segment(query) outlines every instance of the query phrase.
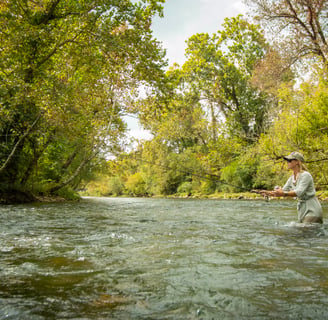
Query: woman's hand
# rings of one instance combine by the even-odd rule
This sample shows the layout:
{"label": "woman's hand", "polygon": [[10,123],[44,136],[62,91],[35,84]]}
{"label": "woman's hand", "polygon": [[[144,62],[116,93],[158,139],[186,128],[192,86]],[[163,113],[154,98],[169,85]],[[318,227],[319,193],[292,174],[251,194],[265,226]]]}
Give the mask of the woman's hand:
{"label": "woman's hand", "polygon": [[285,195],[283,189],[282,191],[281,187],[276,187],[275,190],[272,191],[262,190],[259,192],[262,196],[279,197],[281,197]]}
{"label": "woman's hand", "polygon": [[281,188],[282,187],[277,187],[279,188],[275,188],[275,190],[271,191],[272,196],[277,197],[282,197],[286,194],[285,193]]}
{"label": "woman's hand", "polygon": [[273,191],[264,190],[260,190],[259,193],[260,194],[263,196],[268,197],[266,196],[271,196],[271,192]]}

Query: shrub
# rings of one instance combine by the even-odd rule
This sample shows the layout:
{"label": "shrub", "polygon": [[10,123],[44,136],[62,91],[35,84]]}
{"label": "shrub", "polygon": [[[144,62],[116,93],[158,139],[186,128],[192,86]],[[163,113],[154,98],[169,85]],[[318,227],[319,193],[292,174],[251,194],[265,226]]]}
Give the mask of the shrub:
{"label": "shrub", "polygon": [[146,195],[145,185],[145,181],[144,181],[140,172],[138,172],[130,176],[129,176],[125,184],[125,187],[129,194],[133,195],[134,196],[142,196]]}
{"label": "shrub", "polygon": [[192,193],[192,183],[190,182],[184,182],[178,187],[177,191],[180,195],[181,194],[190,196]]}

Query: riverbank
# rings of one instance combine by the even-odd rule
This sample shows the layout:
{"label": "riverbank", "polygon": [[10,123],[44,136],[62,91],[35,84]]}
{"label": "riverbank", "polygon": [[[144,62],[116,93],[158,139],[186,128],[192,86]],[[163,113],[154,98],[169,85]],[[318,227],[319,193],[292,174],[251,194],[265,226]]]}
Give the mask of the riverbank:
{"label": "riverbank", "polygon": [[[280,197],[279,198],[271,197],[266,198],[259,194],[255,193],[248,192],[242,193],[229,193],[219,192],[221,193],[217,193],[208,195],[176,195],[166,197],[168,198],[184,198],[205,199],[215,199],[222,200],[226,199],[231,200],[243,200],[241,199],[250,200],[281,200],[283,199],[288,200],[292,200],[292,198],[288,198]],[[322,192],[317,192],[317,197],[320,201],[324,202],[328,202],[328,191],[320,191]]]}
{"label": "riverbank", "polygon": [[[251,192],[238,193],[220,192],[215,193],[207,195],[203,194],[182,194],[184,193],[169,195],[163,195],[143,196],[123,195],[119,196],[107,195],[91,194],[87,194],[83,192],[79,195],[87,197],[100,197],[131,198],[151,198],[184,199],[206,199],[223,200],[227,199],[228,200],[266,200],[266,198],[259,194]],[[328,190],[323,192],[317,192],[317,196],[320,201],[328,202]],[[285,199],[287,198],[268,198],[274,200],[280,199],[292,200],[291,198]]]}
{"label": "riverbank", "polygon": [[[107,195],[91,194],[81,193],[73,199],[60,196],[56,195],[34,195],[19,191],[15,191],[9,192],[10,191],[0,193],[0,205],[20,204],[38,202],[42,203],[59,202],[72,202],[81,200],[84,197],[112,197],[127,198],[127,197],[144,198],[141,196],[125,195],[117,196]],[[285,198],[266,198],[256,193],[247,192],[243,193],[236,193],[218,192],[210,195],[198,194],[191,195],[185,194],[163,195],[145,196],[145,198],[156,198],[179,199],[202,199],[225,200],[275,200],[279,199],[280,200]],[[318,199],[323,202],[328,202],[328,191],[317,192]]]}
{"label": "riverbank", "polygon": [[37,198],[33,195],[30,193],[18,190],[13,190],[15,189],[8,190],[8,189],[4,191],[2,189],[0,192],[0,204],[6,205],[7,204],[16,204],[25,203],[36,202]]}
{"label": "riverbank", "polygon": [[28,203],[45,202],[58,202],[73,201],[77,201],[81,199],[78,197],[75,199],[67,199],[64,197],[56,195],[34,195],[30,193],[22,191],[16,190],[8,190],[6,191],[1,191],[0,194],[0,205],[24,204]]}

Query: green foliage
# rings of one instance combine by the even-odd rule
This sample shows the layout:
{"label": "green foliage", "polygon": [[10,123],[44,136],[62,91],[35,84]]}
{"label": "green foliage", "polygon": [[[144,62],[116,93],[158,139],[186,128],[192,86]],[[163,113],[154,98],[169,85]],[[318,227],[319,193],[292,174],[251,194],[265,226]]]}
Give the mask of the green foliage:
{"label": "green foliage", "polygon": [[196,188],[196,192],[201,194],[204,195],[208,195],[213,194],[217,191],[219,183],[214,179],[206,179],[208,180],[201,181],[199,188]]}
{"label": "green foliage", "polygon": [[240,16],[235,18],[226,19],[222,29],[211,36],[207,34],[197,34],[188,39],[186,54],[187,60],[181,68],[176,64],[167,73],[165,90],[148,97],[140,103],[139,108],[142,123],[153,133],[154,137],[151,141],[140,143],[137,160],[134,153],[126,158],[126,165],[130,160],[129,173],[121,174],[127,179],[136,180],[135,175],[141,174],[143,191],[148,194],[195,196],[212,194],[220,195],[216,192],[238,192],[256,189],[270,189],[277,185],[282,186],[290,174],[287,169],[282,157],[294,150],[302,151],[308,161],[307,165],[314,176],[318,189],[328,184],[328,179],[325,174],[328,168],[327,139],[328,88],[325,69],[311,81],[303,84],[298,89],[293,81],[293,74],[285,57],[269,46],[257,26],[250,23]]}
{"label": "green foliage", "polygon": [[264,157],[263,157],[258,165],[256,175],[254,175],[254,189],[261,189],[272,190],[276,186],[283,186],[286,182],[288,178],[291,173],[287,172],[285,163],[281,161],[277,162],[270,161]]}
{"label": "green foliage", "polygon": [[63,187],[77,188],[82,178],[86,178],[105,153],[119,151],[126,127],[121,117],[131,103],[141,85],[155,89],[156,85],[161,85],[165,63],[164,52],[152,35],[150,28],[152,16],[162,12],[161,4],[163,0],[146,1],[135,3],[131,1],[47,1],[7,1],[0,5],[0,140],[0,179],[4,188],[15,185],[28,191],[45,190],[49,193],[55,193]]}
{"label": "green foliage", "polygon": [[83,189],[79,191],[79,194],[87,196],[119,196],[123,195],[125,190],[124,187],[124,183],[120,177],[115,176],[109,177],[106,175],[103,176],[101,175],[97,177],[96,177],[91,181],[87,183],[86,184]]}
{"label": "green foliage", "polygon": [[[196,34],[188,40],[187,52],[187,62],[180,68],[177,64],[168,71],[164,90],[148,97],[138,105],[142,123],[151,131],[154,137],[151,141],[140,142],[137,153],[133,153],[116,162],[120,168],[118,174],[127,184],[130,194],[197,196],[215,194],[219,191],[224,192],[238,192],[256,189],[270,189],[277,185],[282,186],[290,174],[287,170],[282,157],[294,150],[302,151],[307,159],[311,159],[308,165],[315,178],[318,187],[328,183],[328,179],[325,175],[328,156],[326,150],[328,126],[327,120],[327,84],[324,72],[312,82],[302,84],[300,88],[294,87],[292,71],[285,66],[286,61],[267,45],[257,26],[251,24],[240,17],[225,20],[223,29],[211,36],[207,34]],[[269,79],[268,71],[274,69]]]}
{"label": "green foliage", "polygon": [[[284,88],[281,92],[281,101],[282,105],[281,110],[268,134],[263,136],[259,142],[259,151],[269,157],[269,163],[272,165],[284,155],[294,150],[300,150],[304,155],[309,169],[314,177],[318,188],[327,185],[327,178],[325,173],[328,168],[327,163],[328,155],[326,149],[326,145],[328,141],[327,130],[328,124],[327,120],[328,98],[328,86],[324,78],[320,78],[317,83],[309,82],[302,85],[300,89],[296,90],[289,88]],[[281,172],[282,168],[278,165],[277,172]],[[278,183],[283,179],[276,179]]]}
{"label": "green foliage", "polygon": [[191,195],[192,191],[192,183],[190,182],[183,182],[178,188],[177,190],[178,194],[189,196]]}
{"label": "green foliage", "polygon": [[263,58],[267,45],[258,27],[247,22],[241,15],[234,18],[226,19],[222,29],[210,37],[208,34],[197,34],[188,39],[186,52],[188,59],[182,68],[185,80],[193,90],[199,92],[199,96],[204,99],[210,114],[213,140],[217,139],[217,131],[220,124],[220,119],[224,118],[225,125],[230,136],[241,138],[252,144],[267,127],[267,115],[270,103],[265,92],[261,92],[258,88],[252,86],[251,79],[255,68],[259,60]]}
{"label": "green foliage", "polygon": [[222,171],[221,177],[225,184],[222,184],[221,190],[224,191],[235,192],[239,192],[247,190],[249,191],[253,189],[254,184],[253,179],[257,168],[255,163],[244,162],[239,160],[233,162],[229,165],[225,167]]}
{"label": "green foliage", "polygon": [[63,188],[62,188],[55,193],[55,195],[59,195],[58,196],[63,198],[67,200],[79,200],[80,198],[80,197],[76,191],[69,187],[65,187]]}
{"label": "green foliage", "polygon": [[297,61],[307,63],[311,70],[314,61],[318,60],[325,69],[327,67],[328,53],[328,44],[326,40],[328,33],[328,27],[326,21],[328,10],[328,5],[327,1],[308,0],[307,1],[291,0],[246,0],[245,3],[249,5],[255,18],[266,28],[268,37],[270,37],[274,45],[278,47],[283,55],[293,64]]}
{"label": "green foliage", "polygon": [[111,177],[108,182],[108,195],[119,196],[121,196],[124,192],[124,183],[120,177]]}
{"label": "green foliage", "polygon": [[[283,86],[280,91],[279,100],[279,106],[272,115],[272,126],[266,134],[262,134],[257,144],[248,145],[244,140],[237,137],[232,138],[224,133],[218,136],[217,140],[204,143],[200,140],[195,140],[187,144],[177,143],[183,137],[188,138],[187,132],[178,135],[184,126],[182,119],[168,114],[164,122],[166,130],[166,134],[160,134],[151,140],[139,144],[137,152],[127,155],[123,159],[114,161],[117,165],[115,173],[128,183],[129,194],[147,195],[214,196],[226,198],[225,192],[242,192],[254,189],[271,189],[277,185],[283,186],[290,174],[282,157],[294,150],[299,150],[304,153],[308,167],[314,178],[318,190],[324,190],[328,180],[326,174],[328,162],[328,155],[326,149],[327,140],[328,84],[323,76],[316,82],[303,83],[300,89],[296,89],[291,86]],[[170,123],[173,131],[169,132]],[[158,128],[162,128],[160,122]]]}
{"label": "green foliage", "polygon": [[[182,66],[174,65],[164,74],[164,52],[156,39],[152,38],[151,21],[154,14],[162,14],[161,5],[165,0],[133,1],[6,1],[0,5],[0,193],[14,189],[28,193],[55,194],[73,199],[81,185],[86,186],[85,194],[104,196],[144,196],[177,194],[187,196],[210,195],[219,191],[237,192],[260,188],[271,188],[275,185],[283,185],[289,174],[281,157],[295,149],[303,152],[319,189],[328,185],[328,178],[325,173],[328,169],[328,92],[327,69],[311,65],[313,78],[296,87],[287,57],[280,51],[269,46],[260,29],[241,16],[225,19],[221,29],[212,35],[204,33],[194,35],[187,40],[186,61]],[[121,152],[126,128],[121,115],[127,112],[136,112],[141,122],[153,135],[153,140],[140,142],[136,151],[126,154]],[[104,161],[109,153],[118,155],[114,160]],[[272,2],[252,0],[256,5],[265,5]],[[145,99],[139,96],[140,88],[147,93]],[[324,60],[326,55],[322,46],[319,56]],[[282,7],[267,8],[269,13]],[[315,4],[310,10],[319,9]]]}
{"label": "green foliage", "polygon": [[138,172],[134,174],[130,176],[129,176],[125,184],[125,187],[129,195],[136,196],[145,196],[146,194],[145,186],[145,182],[143,178],[142,177],[141,173]]}

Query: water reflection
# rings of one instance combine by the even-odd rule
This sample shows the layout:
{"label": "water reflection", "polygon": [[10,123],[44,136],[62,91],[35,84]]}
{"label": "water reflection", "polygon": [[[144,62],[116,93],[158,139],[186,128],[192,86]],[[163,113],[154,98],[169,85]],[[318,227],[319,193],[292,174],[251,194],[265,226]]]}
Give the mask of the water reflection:
{"label": "water reflection", "polygon": [[327,268],[328,264],[327,246],[328,232],[327,225],[304,227],[291,222],[297,217],[292,202],[190,200],[90,198],[75,204],[67,203],[9,206],[0,206],[0,277],[0,319],[249,319],[305,319],[328,318],[327,298],[328,286]]}

